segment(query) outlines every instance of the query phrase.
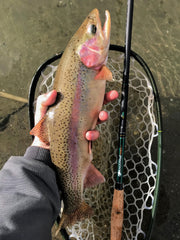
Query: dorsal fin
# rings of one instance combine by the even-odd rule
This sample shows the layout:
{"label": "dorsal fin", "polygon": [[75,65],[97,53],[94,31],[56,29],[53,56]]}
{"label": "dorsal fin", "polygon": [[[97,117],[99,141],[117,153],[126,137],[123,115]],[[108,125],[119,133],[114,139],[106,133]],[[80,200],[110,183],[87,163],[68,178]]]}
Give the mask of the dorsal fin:
{"label": "dorsal fin", "polygon": [[36,136],[43,142],[47,144],[49,144],[48,135],[46,121],[45,121],[47,116],[45,115],[34,127],[30,132],[30,135],[32,135]]}

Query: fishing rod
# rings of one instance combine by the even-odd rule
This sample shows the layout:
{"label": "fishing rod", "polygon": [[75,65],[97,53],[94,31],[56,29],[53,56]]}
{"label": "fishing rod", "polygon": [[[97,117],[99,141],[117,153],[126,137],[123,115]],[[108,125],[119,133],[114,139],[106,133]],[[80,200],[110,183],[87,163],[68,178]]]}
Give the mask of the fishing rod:
{"label": "fishing rod", "polygon": [[122,85],[121,99],[120,108],[120,116],[119,139],[119,154],[117,162],[117,174],[116,183],[114,191],[112,207],[111,214],[111,240],[119,240],[121,239],[123,224],[124,200],[123,177],[124,155],[125,148],[126,126],[127,110],[128,98],[129,76],[130,65],[131,45],[132,30],[133,14],[134,0],[128,0],[127,7],[127,12],[126,33],[125,46],[124,67]]}

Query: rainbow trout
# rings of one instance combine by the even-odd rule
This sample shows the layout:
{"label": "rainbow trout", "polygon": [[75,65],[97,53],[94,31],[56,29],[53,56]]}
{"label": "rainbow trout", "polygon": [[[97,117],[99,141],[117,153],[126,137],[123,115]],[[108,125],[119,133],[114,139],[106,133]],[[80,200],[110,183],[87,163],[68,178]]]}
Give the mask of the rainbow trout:
{"label": "rainbow trout", "polygon": [[104,182],[104,178],[91,162],[92,160],[91,143],[86,140],[85,135],[87,131],[95,129],[99,113],[102,107],[105,91],[106,80],[112,80],[112,74],[109,69],[105,66],[108,54],[110,39],[110,33],[111,23],[109,11],[105,12],[106,19],[103,28],[102,28],[98,10],[94,9],[88,16],[77,31],[68,44],[60,61],[56,74],[53,87],[60,94],[60,100],[55,105],[51,106],[42,120],[31,130],[31,134],[37,136],[43,141],[50,144],[50,152],[52,160],[57,169],[60,185],[63,195],[64,209],[60,224],[60,227],[75,223],[78,220],[88,217],[92,214],[92,210],[90,206],[83,201],[83,191],[84,187],[94,186],[99,183]]}

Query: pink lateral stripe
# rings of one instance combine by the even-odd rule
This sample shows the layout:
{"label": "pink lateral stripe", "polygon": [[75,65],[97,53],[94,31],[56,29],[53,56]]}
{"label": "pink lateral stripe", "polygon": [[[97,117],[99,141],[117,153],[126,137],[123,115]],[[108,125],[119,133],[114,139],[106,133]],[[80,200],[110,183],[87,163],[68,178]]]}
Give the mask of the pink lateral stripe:
{"label": "pink lateral stripe", "polygon": [[81,93],[82,91],[81,86],[82,82],[81,79],[81,75],[79,72],[75,95],[72,108],[72,112],[70,126],[69,149],[70,147],[70,157],[69,161],[72,173],[72,183],[75,190],[77,187],[77,179],[79,158],[78,153],[78,144],[77,140],[78,134],[78,125],[79,121],[80,107]]}

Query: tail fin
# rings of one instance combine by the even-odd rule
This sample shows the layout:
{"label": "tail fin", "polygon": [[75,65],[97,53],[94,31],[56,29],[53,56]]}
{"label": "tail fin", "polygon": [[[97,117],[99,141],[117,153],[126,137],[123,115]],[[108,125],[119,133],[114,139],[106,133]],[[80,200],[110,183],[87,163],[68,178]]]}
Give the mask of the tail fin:
{"label": "tail fin", "polygon": [[68,226],[75,224],[78,221],[83,220],[92,216],[93,215],[93,211],[92,209],[87,203],[83,202],[80,205],[80,207],[72,213],[70,214],[63,213],[62,217],[59,224],[58,228],[55,234],[56,237],[57,235],[63,226],[64,229],[67,225]]}

